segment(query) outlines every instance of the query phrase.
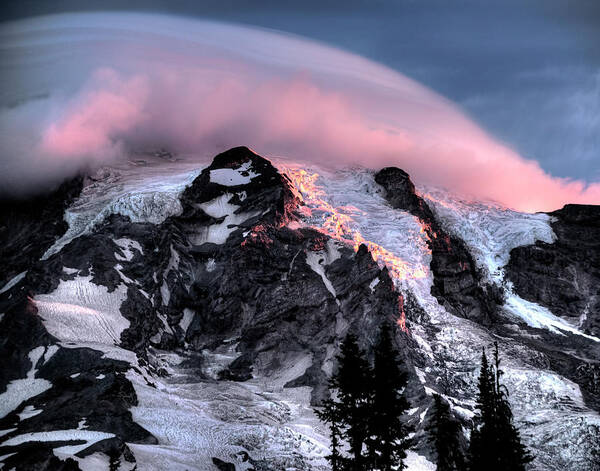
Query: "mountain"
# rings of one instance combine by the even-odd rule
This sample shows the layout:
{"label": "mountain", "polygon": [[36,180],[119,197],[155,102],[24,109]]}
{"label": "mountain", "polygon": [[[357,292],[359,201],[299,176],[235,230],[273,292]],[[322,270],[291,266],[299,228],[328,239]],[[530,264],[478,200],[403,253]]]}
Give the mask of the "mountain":
{"label": "mountain", "polygon": [[68,181],[51,193],[24,201],[3,200],[0,227],[2,263],[0,298],[0,460],[6,469],[29,470],[165,470],[327,470],[328,433],[311,408],[325,398],[339,342],[349,330],[357,333],[362,347],[370,352],[380,323],[392,319],[398,327],[394,339],[409,373],[408,395],[415,445],[407,460],[409,470],[434,470],[432,450],[425,436],[434,392],[447,397],[467,439],[473,413],[480,352],[497,340],[506,370],[505,381],[524,442],[536,454],[531,470],[599,470],[600,418],[600,207],[569,205],[555,213],[521,214],[492,203],[470,202],[438,189],[414,186],[408,174],[398,168],[325,170],[281,160],[272,162],[241,146],[218,155],[206,166],[151,157]]}

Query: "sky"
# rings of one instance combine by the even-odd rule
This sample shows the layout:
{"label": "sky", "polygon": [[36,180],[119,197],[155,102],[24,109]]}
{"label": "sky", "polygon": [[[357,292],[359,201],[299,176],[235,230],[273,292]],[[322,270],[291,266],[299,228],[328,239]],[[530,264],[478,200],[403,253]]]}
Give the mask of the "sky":
{"label": "sky", "polygon": [[[200,143],[254,144],[269,152],[338,162],[402,166],[419,180],[495,200],[526,211],[554,209],[567,202],[600,203],[600,47],[600,2],[588,1],[571,2],[551,0],[456,1],[328,2],[153,1],[47,2],[26,1],[3,3],[0,27],[0,80],[0,158],[5,170],[0,183],[6,187],[27,178],[31,181],[106,158],[124,153],[123,144],[145,145],[158,140],[179,150],[196,149]],[[110,15],[48,17],[36,23],[35,15],[101,10],[117,12]],[[166,13],[173,16],[149,16],[142,13]]]}
{"label": "sky", "polygon": [[77,0],[65,0],[53,2],[21,0],[3,3],[2,18],[6,20],[57,12],[107,9],[158,12],[235,22],[290,32],[345,49],[386,65],[422,83],[458,104],[489,132],[512,147],[525,157],[537,160],[543,169],[555,176],[593,181],[600,179],[600,2],[593,0],[470,0],[411,0],[383,1],[375,0],[334,2],[325,0],[305,0],[301,2],[218,0],[118,1],[110,0],[81,2]]}

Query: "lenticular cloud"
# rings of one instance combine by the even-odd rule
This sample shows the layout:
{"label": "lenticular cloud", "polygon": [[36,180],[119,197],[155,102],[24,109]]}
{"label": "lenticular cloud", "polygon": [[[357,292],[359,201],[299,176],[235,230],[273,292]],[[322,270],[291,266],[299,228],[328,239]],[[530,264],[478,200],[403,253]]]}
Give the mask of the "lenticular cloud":
{"label": "lenticular cloud", "polygon": [[296,37],[275,32],[212,22],[143,14],[92,13],[49,16],[0,25],[0,49],[3,84],[0,94],[0,183],[3,193],[34,189],[86,168],[106,164],[139,149],[163,147],[179,153],[206,155],[232,146],[247,145],[263,154],[334,166],[358,164],[373,168],[393,164],[405,169],[419,182],[446,187],[476,198],[496,200],[510,207],[527,211],[555,209],[568,202],[600,203],[600,185],[554,178],[543,171],[535,161],[526,160],[482,131],[453,104],[401,74],[357,56]]}

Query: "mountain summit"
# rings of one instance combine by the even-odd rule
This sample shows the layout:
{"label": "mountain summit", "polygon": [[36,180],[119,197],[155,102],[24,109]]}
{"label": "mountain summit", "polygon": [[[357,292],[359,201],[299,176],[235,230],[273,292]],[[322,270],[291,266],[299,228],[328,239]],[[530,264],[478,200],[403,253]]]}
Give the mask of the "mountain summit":
{"label": "mountain summit", "polygon": [[26,201],[2,201],[0,248],[3,266],[0,289],[0,459],[6,469],[31,470],[121,469],[276,470],[326,470],[329,443],[326,428],[312,410],[328,397],[327,382],[337,367],[334,360],[342,338],[350,331],[370,356],[381,324],[388,321],[397,326],[392,339],[408,371],[407,397],[414,445],[406,460],[409,470],[435,469],[432,446],[425,437],[435,394],[445,397],[466,441],[472,423],[481,350],[497,342],[505,362],[505,385],[523,440],[535,455],[531,470],[595,470],[600,434],[600,316],[600,208],[571,205],[553,213],[522,214],[491,204],[467,201],[436,189],[415,186],[407,173],[397,168],[327,171],[283,161],[274,164],[243,146],[219,154],[201,171],[176,162],[150,162],[133,170],[104,169],[96,175],[67,182],[50,195]]}

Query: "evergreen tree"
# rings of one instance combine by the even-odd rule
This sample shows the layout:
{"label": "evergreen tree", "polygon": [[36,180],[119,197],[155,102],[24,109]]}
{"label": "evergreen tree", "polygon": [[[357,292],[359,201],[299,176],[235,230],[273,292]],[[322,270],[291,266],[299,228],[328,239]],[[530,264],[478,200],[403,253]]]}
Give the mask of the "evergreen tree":
{"label": "evergreen tree", "polygon": [[402,417],[409,408],[409,404],[404,395],[403,391],[407,384],[407,374],[401,370],[398,355],[393,345],[391,327],[385,323],[381,328],[378,341],[374,349],[374,360],[372,390],[372,400],[368,426],[369,436],[367,443],[369,454],[369,468],[383,471],[398,470],[404,469],[403,461],[406,457],[406,451],[410,446],[410,440],[408,439],[409,429],[402,421]]}
{"label": "evergreen tree", "polygon": [[461,471],[465,469],[465,461],[462,452],[459,438],[460,428],[460,424],[451,416],[449,404],[438,395],[434,395],[433,418],[431,423],[427,428],[430,434],[430,440],[434,446],[437,456],[437,471]]}
{"label": "evergreen tree", "polygon": [[479,392],[477,400],[478,413],[474,430],[472,431],[470,449],[470,470],[475,471],[525,471],[525,465],[533,459],[521,441],[518,429],[514,426],[512,413],[508,399],[508,392],[505,386],[500,383],[503,372],[500,368],[500,362],[497,343],[495,343],[494,358],[494,366],[489,365],[484,351],[482,355],[482,364],[479,379]]}
{"label": "evergreen tree", "polygon": [[320,420],[328,424],[329,424],[331,447],[331,454],[326,457],[331,465],[332,471],[341,471],[345,469],[344,463],[344,459],[341,453],[341,449],[342,423],[340,415],[341,411],[340,404],[332,399],[328,399],[323,402],[322,409],[315,411]]}
{"label": "evergreen tree", "polygon": [[496,427],[498,439],[499,449],[505,451],[499,453],[498,460],[499,465],[498,470],[524,471],[527,463],[531,462],[533,458],[525,447],[521,442],[519,431],[513,424],[513,416],[508,399],[508,391],[505,386],[501,384],[501,377],[504,373],[500,368],[500,361],[498,351],[498,345],[495,341],[494,360],[494,391],[496,414]]}
{"label": "evergreen tree", "polygon": [[475,426],[472,431],[469,451],[470,457],[470,467],[471,471],[476,471],[485,469],[493,460],[495,435],[492,426],[494,419],[494,397],[493,374],[484,349],[482,353],[480,374],[478,380],[478,393],[476,401],[476,408],[480,411],[475,418]]}
{"label": "evergreen tree", "polygon": [[[343,470],[362,471],[367,465],[362,451],[367,437],[369,411],[371,403],[371,384],[372,372],[364,353],[359,347],[355,336],[349,333],[341,344],[340,352],[337,356],[338,370],[332,377],[329,384],[330,391],[335,391],[337,397],[324,402],[322,410],[317,410],[317,415],[330,426],[332,453],[328,458],[333,468],[335,463],[336,469]],[[345,440],[348,444],[350,457],[342,456],[340,451],[341,439]]]}

